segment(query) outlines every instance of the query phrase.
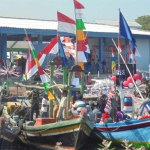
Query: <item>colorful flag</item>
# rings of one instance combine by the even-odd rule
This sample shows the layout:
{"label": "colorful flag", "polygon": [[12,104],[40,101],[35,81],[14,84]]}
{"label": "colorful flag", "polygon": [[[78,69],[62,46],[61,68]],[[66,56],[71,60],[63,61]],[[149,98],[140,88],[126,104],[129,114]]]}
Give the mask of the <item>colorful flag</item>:
{"label": "colorful flag", "polygon": [[120,18],[120,22],[119,20],[120,24],[120,35],[125,37],[126,38],[130,40],[131,44],[131,47],[134,54],[135,52],[136,44],[136,40],[135,40],[129,27],[124,17],[120,11],[120,16],[119,14]]}
{"label": "colorful flag", "polygon": [[26,75],[24,73],[22,76],[22,81],[26,81]]}
{"label": "colorful flag", "polygon": [[64,32],[69,33],[76,34],[76,24],[74,20],[63,14],[59,12],[57,12],[58,26],[58,32]]}
{"label": "colorful flag", "polygon": [[[51,54],[49,53],[56,54],[58,51],[58,42],[57,44],[58,40],[58,37],[56,36],[41,52],[37,55],[38,61],[39,59],[40,67],[42,65],[46,56],[46,54]],[[25,65],[27,65],[26,67],[27,71],[26,69],[26,74],[27,80],[33,76],[38,70],[38,69],[35,63],[34,59],[30,60],[28,60],[28,64]],[[31,54],[30,55],[31,57]]]}
{"label": "colorful flag", "polygon": [[133,54],[133,52],[131,50],[129,53],[129,63],[131,63],[132,64],[134,59]]}
{"label": "colorful flag", "polygon": [[[49,79],[45,74],[43,70],[40,65],[39,61],[37,57],[35,49],[29,37],[28,36],[27,34],[26,37],[26,38],[28,42],[29,46],[31,50],[32,56],[38,69],[38,72],[39,74],[44,87],[47,93],[49,100],[54,100],[55,99],[51,92],[49,90],[49,84],[48,86]],[[46,54],[47,49],[45,48],[44,50]]]}
{"label": "colorful flag", "polygon": [[73,39],[69,37],[60,37],[61,42],[62,42],[65,54],[65,55],[69,57],[71,54],[72,56],[76,61],[76,54],[75,47],[71,40]]}
{"label": "colorful flag", "polygon": [[82,31],[86,28],[85,27],[84,23],[82,19],[83,19],[82,9],[84,9],[84,6],[76,0],[74,0],[75,13],[76,21],[76,38],[77,48],[76,46],[77,52],[77,60],[79,63],[79,64],[82,68],[83,70],[84,68],[84,62],[88,62],[87,61],[86,57],[84,53],[87,49],[86,44],[84,41],[85,41],[84,32]]}
{"label": "colorful flag", "polygon": [[122,48],[120,36],[118,36],[118,49],[120,53],[122,50]]}
{"label": "colorful flag", "polygon": [[60,38],[60,36],[58,40],[59,44],[59,50],[60,56],[62,59],[62,63],[63,67],[67,66],[67,60],[66,56],[64,52],[63,46],[61,42]]}
{"label": "colorful flag", "polygon": [[28,49],[26,62],[26,66],[25,73],[27,73],[30,67],[29,64],[30,61],[32,60],[31,53],[30,49]]}
{"label": "colorful flag", "polygon": [[115,65],[116,65],[115,61],[114,50],[112,47],[111,51],[112,49],[112,68],[111,66],[113,72],[114,68],[115,70]]}
{"label": "colorful flag", "polygon": [[85,52],[89,54],[90,54],[90,49],[88,43],[88,36],[86,36],[84,42],[86,46],[86,51]]}

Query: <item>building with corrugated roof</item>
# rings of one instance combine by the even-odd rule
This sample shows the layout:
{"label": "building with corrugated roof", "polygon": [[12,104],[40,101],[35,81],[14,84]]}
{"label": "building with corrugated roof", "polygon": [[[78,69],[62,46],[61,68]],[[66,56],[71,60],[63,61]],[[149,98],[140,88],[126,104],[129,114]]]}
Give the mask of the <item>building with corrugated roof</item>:
{"label": "building with corrugated roof", "polygon": [[[117,20],[96,20],[95,22],[99,23],[97,24],[106,25],[115,26],[119,26],[119,21]],[[128,24],[130,28],[136,29],[140,29],[142,26],[141,25],[134,21],[127,21]]]}
{"label": "building with corrugated roof", "polygon": [[[43,42],[45,41],[49,42],[57,34],[57,21],[47,20],[35,20],[31,19],[13,18],[8,18],[0,17],[0,34],[1,32],[0,39],[0,57],[4,59],[8,58],[7,57],[7,50],[11,51],[20,40],[25,45],[21,44],[26,50],[26,46],[25,40],[25,36],[24,29],[26,29],[30,37],[31,35],[31,40],[36,42],[37,46],[37,49],[42,47]],[[115,47],[112,41],[113,38],[117,45],[118,30],[118,26],[113,25],[113,27],[110,23],[109,25],[98,23],[85,23],[86,29],[84,33],[88,35],[89,39],[89,46],[91,50],[91,53],[90,58],[93,59],[100,59],[101,62],[105,57],[107,59],[110,69],[111,59],[111,49]],[[137,47],[141,57],[137,57],[135,56],[138,70],[139,69],[148,70],[148,66],[150,63],[150,32],[148,31],[143,31],[135,28],[131,30],[136,40]],[[130,49],[128,40],[121,37],[121,42],[124,48],[124,53],[123,54],[126,58],[127,56],[126,51]],[[75,36],[67,33],[61,33],[61,35],[74,37]],[[117,51],[115,55],[117,59]]]}

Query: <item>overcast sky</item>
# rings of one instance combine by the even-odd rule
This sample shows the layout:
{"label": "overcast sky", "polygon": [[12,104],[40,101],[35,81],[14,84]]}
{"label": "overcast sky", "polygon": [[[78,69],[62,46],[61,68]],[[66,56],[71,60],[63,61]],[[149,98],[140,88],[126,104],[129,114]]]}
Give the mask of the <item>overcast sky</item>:
{"label": "overcast sky", "polygon": [[[27,18],[35,19],[56,20],[56,14],[57,10],[69,16],[74,19],[74,11],[73,0],[0,0],[0,16],[3,17]],[[84,15],[84,21],[87,22],[92,22],[95,20],[103,19],[118,20],[118,9],[120,8],[126,20],[134,21],[137,17],[145,15],[150,15],[150,0],[78,0],[85,6],[85,10],[83,11]]]}

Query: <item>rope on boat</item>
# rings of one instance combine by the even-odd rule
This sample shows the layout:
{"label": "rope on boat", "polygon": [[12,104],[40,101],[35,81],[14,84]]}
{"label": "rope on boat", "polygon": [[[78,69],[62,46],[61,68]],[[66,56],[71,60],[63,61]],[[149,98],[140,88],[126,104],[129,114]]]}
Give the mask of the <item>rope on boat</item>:
{"label": "rope on boat", "polygon": [[[115,129],[111,131],[105,131],[108,132],[114,132],[118,130],[122,125],[124,123],[127,121],[131,120],[132,119],[127,119],[123,121],[122,122],[119,127],[118,127]],[[102,132],[106,132],[100,129],[97,129],[101,131]],[[105,126],[107,124],[106,122]]]}

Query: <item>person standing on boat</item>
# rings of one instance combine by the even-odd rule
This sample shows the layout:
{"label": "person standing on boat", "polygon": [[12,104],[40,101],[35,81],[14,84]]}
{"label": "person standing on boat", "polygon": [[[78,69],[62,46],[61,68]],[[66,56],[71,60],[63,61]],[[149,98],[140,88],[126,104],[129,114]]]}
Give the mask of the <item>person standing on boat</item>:
{"label": "person standing on boat", "polygon": [[57,114],[56,121],[58,122],[60,119],[62,115],[62,119],[65,119],[66,118],[66,114],[67,102],[67,97],[68,93],[67,90],[63,90],[62,95],[61,101],[59,105],[59,108]]}
{"label": "person standing on boat", "polygon": [[44,96],[42,100],[41,113],[41,117],[44,118],[48,118],[48,111],[47,113],[49,105],[48,104],[48,95],[46,94],[44,94]]}
{"label": "person standing on boat", "polygon": [[38,93],[37,89],[33,89],[33,90],[30,96],[29,97],[31,100],[31,106],[30,117],[30,121],[33,121],[33,115],[35,111],[36,114],[36,118],[38,118],[39,112],[39,101],[38,103],[39,95],[39,91]]}
{"label": "person standing on boat", "polygon": [[60,99],[60,97],[56,94],[55,93],[56,99],[57,100],[53,101],[53,118],[56,118],[59,107]]}

